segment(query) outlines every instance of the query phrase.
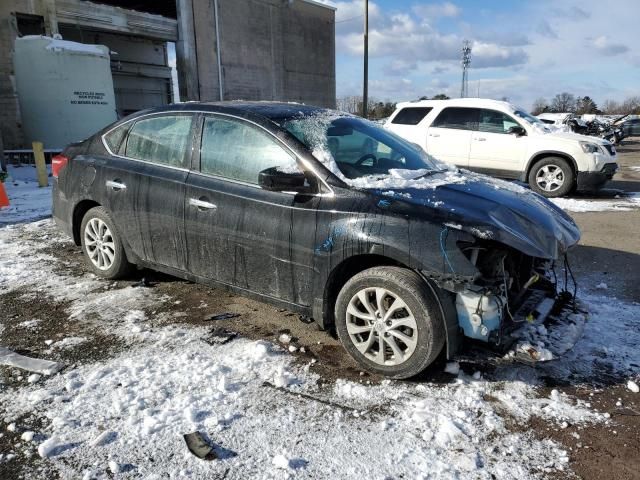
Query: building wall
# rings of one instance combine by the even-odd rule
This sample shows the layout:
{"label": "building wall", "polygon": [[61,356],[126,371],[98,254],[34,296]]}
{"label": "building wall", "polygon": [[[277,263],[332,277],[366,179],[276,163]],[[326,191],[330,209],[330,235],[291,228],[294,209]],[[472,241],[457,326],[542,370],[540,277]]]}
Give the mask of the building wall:
{"label": "building wall", "polygon": [[[220,44],[220,61],[222,68],[222,96],[225,101],[238,99],[292,101],[335,108],[335,11],[325,6],[302,0],[285,1],[277,0],[217,0]],[[196,65],[192,67],[198,70],[199,83],[190,92],[187,78],[181,95],[187,99],[209,101],[220,100],[217,61],[217,48],[215,30],[215,0],[182,0],[179,4],[190,3],[186,8],[193,8],[193,24]],[[188,61],[184,73],[188,75]]]}
{"label": "building wall", "polygon": [[[20,114],[14,83],[12,50],[18,33],[16,12],[39,16],[46,35],[52,35],[61,31],[71,37],[71,25],[79,36],[73,39],[91,43],[86,33],[96,32],[112,50],[121,51],[121,73],[114,73],[114,84],[134,100],[143,88],[135,74],[139,68],[127,58],[142,50],[134,47],[137,40],[146,43],[176,41],[176,48],[181,100],[215,101],[221,99],[219,78],[222,79],[222,99],[270,100],[291,101],[335,108],[335,10],[308,0],[217,0],[218,23],[215,14],[216,0],[177,0],[178,20],[82,0],[0,0],[0,131],[7,149],[24,148]],[[167,66],[144,60],[144,70],[157,78],[157,85],[148,90],[150,97],[159,99],[166,94]],[[218,72],[218,35],[220,39],[221,73]],[[115,44],[125,41],[123,48]],[[111,64],[119,60],[115,55]],[[216,22],[220,30],[216,33]]]}

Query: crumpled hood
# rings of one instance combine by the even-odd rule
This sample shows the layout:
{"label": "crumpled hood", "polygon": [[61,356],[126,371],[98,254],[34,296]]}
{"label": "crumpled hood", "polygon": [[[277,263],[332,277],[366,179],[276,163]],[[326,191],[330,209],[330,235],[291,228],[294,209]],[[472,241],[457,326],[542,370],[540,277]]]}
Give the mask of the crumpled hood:
{"label": "crumpled hood", "polygon": [[518,185],[464,171],[468,181],[441,185],[434,188],[408,188],[377,191],[382,194],[381,199],[385,199],[423,206],[425,210],[415,214],[426,219],[441,221],[444,227],[466,231],[478,238],[491,239],[514,248],[530,256],[552,260],[557,259],[580,240],[580,230],[570,216],[543,197]]}

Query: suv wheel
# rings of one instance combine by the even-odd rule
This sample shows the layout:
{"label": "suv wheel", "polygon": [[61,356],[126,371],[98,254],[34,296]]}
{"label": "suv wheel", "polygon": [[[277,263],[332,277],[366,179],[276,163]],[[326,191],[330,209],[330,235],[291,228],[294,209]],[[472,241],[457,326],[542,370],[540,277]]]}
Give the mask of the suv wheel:
{"label": "suv wheel", "polygon": [[108,212],[102,207],[94,207],[87,212],[83,218],[81,225],[81,245],[89,266],[96,275],[109,279],[117,279],[125,276],[132,270],[132,266],[128,261],[123,246]]}
{"label": "suv wheel", "polygon": [[565,159],[558,157],[548,157],[540,160],[534,164],[529,174],[529,184],[532,189],[538,193],[546,197],[560,197],[568,194],[573,188],[575,181],[575,176],[573,170],[569,164]]}
{"label": "suv wheel", "polygon": [[444,324],[437,301],[422,279],[414,272],[407,269],[395,267],[375,267],[357,274],[346,283],[338,295],[335,308],[336,329],[341,342],[351,356],[366,369],[372,372],[399,379],[412,377],[418,374],[433,362],[444,346]]}

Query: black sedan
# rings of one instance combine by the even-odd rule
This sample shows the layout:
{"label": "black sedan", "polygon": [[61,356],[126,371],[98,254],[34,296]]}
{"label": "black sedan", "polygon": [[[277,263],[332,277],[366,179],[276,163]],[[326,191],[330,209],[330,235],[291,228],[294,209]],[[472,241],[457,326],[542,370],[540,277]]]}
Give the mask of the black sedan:
{"label": "black sedan", "polygon": [[396,378],[406,378],[421,372],[442,352],[451,358],[464,337],[495,346],[504,346],[510,329],[532,315],[545,298],[555,298],[555,284],[546,276],[552,263],[578,241],[580,233],[573,220],[545,199],[521,187],[438,164],[417,147],[373,123],[339,112],[297,104],[232,102],[226,103],[186,103],[137,113],[110,126],[85,141],[70,146],[54,160],[54,217],[60,227],[83,249],[89,269],[108,280],[126,276],[137,265],[244,293],[314,318],[321,327],[336,331],[345,348],[366,369]]}

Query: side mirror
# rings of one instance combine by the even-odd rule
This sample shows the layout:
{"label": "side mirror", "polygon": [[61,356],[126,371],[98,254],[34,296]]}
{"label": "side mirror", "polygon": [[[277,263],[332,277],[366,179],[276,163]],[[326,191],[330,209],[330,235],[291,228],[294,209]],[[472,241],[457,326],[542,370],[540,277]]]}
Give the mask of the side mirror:
{"label": "side mirror", "polygon": [[278,169],[278,167],[272,167],[259,172],[258,182],[260,187],[265,190],[282,192],[284,191],[304,193],[312,191],[308,181],[307,180],[305,174],[300,172],[284,172]]}
{"label": "side mirror", "polygon": [[518,137],[527,135],[526,134],[526,130],[521,126],[511,126],[507,131],[508,134],[514,134]]}

